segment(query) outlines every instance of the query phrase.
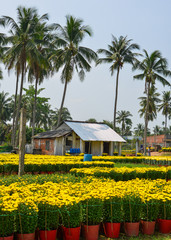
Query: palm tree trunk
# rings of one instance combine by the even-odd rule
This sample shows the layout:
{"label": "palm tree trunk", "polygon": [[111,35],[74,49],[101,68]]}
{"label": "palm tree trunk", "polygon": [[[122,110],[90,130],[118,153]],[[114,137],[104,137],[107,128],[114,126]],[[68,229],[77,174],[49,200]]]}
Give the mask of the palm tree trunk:
{"label": "palm tree trunk", "polygon": [[148,117],[149,103],[149,97],[150,87],[150,83],[148,83],[147,88],[147,103],[145,113],[145,121],[144,136],[144,153],[145,157],[146,155],[147,150],[146,152],[147,139],[147,135],[148,121]]}
{"label": "palm tree trunk", "polygon": [[114,112],[114,119],[113,128],[115,131],[116,123],[116,113],[117,105],[118,91],[118,86],[119,74],[120,68],[119,65],[117,71],[116,84],[115,97]]}
{"label": "palm tree trunk", "polygon": [[14,146],[16,147],[17,144],[16,139],[16,134],[18,123],[20,110],[22,98],[22,94],[24,79],[24,74],[25,70],[24,68],[24,64],[21,65],[23,65],[22,68],[21,80],[20,91],[19,99],[18,104],[16,115],[16,119],[14,129]]}
{"label": "palm tree trunk", "polygon": [[62,100],[60,109],[58,117],[58,119],[57,128],[60,124],[62,111],[64,103],[66,93],[67,85],[67,80],[65,80],[64,90]]}
{"label": "palm tree trunk", "polygon": [[13,148],[14,146],[14,141],[15,143],[14,136],[14,128],[15,124],[16,110],[17,99],[18,89],[19,77],[19,73],[17,72],[16,86],[15,97],[14,107],[13,116],[12,132],[12,136],[11,143]]}
{"label": "palm tree trunk", "polygon": [[[166,139],[167,131],[167,113],[165,116],[165,137]],[[166,140],[165,142],[165,148],[166,146]]]}
{"label": "palm tree trunk", "polygon": [[36,110],[37,96],[37,91],[38,81],[38,77],[36,77],[35,88],[34,104],[33,109],[33,114],[32,129],[32,138],[34,136],[35,122],[36,114]]}

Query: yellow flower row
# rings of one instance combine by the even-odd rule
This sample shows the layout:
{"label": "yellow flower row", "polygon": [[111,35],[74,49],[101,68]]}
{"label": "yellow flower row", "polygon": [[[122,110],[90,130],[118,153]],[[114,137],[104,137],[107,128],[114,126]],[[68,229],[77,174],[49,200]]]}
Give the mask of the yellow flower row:
{"label": "yellow flower row", "polygon": [[60,208],[61,206],[76,203],[87,200],[93,198],[108,199],[115,196],[123,198],[123,197],[127,196],[131,197],[132,195],[141,197],[142,202],[149,201],[153,199],[161,201],[166,201],[171,203],[171,182],[167,182],[164,180],[153,180],[155,181],[137,179],[124,182],[123,181],[115,182],[114,180],[104,179],[100,179],[89,177],[88,178],[76,183],[66,181],[59,183],[47,182],[41,185],[35,183],[31,184],[27,184],[27,180],[23,181],[10,184],[12,185],[6,186],[4,185],[0,186],[0,208],[5,211],[12,211],[16,210],[19,204],[23,202],[36,208],[39,203],[46,203],[52,205],[58,206]]}

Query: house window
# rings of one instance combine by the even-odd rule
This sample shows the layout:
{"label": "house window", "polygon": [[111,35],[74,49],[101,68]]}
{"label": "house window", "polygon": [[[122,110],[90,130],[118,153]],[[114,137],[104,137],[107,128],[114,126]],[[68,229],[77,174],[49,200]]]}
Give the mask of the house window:
{"label": "house window", "polygon": [[49,151],[50,149],[50,141],[48,139],[46,142],[46,150]]}

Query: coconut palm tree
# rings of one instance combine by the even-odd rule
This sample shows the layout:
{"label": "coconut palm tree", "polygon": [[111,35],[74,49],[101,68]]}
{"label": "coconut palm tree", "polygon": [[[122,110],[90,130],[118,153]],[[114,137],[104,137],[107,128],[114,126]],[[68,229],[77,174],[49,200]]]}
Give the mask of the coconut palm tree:
{"label": "coconut palm tree", "polygon": [[[152,85],[149,92],[149,97],[148,114],[148,122],[151,121],[152,121],[157,118],[158,102],[159,104],[161,100],[159,98],[160,94],[156,92],[156,88]],[[147,102],[147,96],[143,96],[145,97],[139,97],[138,99],[142,100],[140,102],[141,109],[139,110],[140,116],[141,117],[145,117],[146,108]]]}
{"label": "coconut palm tree", "polygon": [[14,140],[16,133],[18,120],[19,118],[19,114],[22,98],[23,85],[26,74],[27,67],[27,63],[28,59],[32,56],[37,56],[40,54],[37,50],[37,40],[39,40],[39,34],[37,31],[37,25],[42,22],[47,18],[46,14],[39,17],[35,8],[17,7],[17,22],[12,18],[8,16],[3,16],[0,20],[0,24],[5,27],[10,25],[10,35],[6,37],[9,44],[10,42],[10,46],[5,55],[5,61],[8,65],[17,69],[17,76],[21,74],[20,92],[17,110],[16,115],[14,130]]}
{"label": "coconut palm tree", "polygon": [[6,124],[6,121],[10,120],[11,116],[12,109],[11,108],[11,98],[8,98],[9,93],[5,93],[3,90],[1,93],[0,91],[0,123],[2,124]]}
{"label": "coconut palm tree", "polygon": [[118,115],[116,119],[117,122],[121,124],[121,133],[123,137],[125,133],[126,128],[128,131],[128,129],[130,130],[131,125],[132,127],[132,120],[129,118],[133,115],[128,111],[118,111],[117,114]]}
{"label": "coconut palm tree", "polygon": [[68,83],[71,82],[75,69],[81,81],[84,80],[85,75],[85,71],[89,72],[91,68],[90,62],[97,59],[97,54],[91,49],[86,47],[80,46],[81,43],[86,35],[92,36],[92,32],[89,26],[83,25],[83,20],[75,18],[69,15],[66,17],[66,26],[62,27],[62,26],[58,24],[56,25],[58,32],[58,36],[55,42],[56,48],[54,52],[51,57],[53,59],[55,66],[57,70],[62,67],[61,80],[64,84],[64,88],[63,95],[60,108],[59,116],[57,125],[59,126],[61,120],[61,116],[65,98]]}
{"label": "coconut palm tree", "polygon": [[153,131],[154,135],[158,135],[162,134],[162,130],[160,126],[156,125],[153,129]]}
{"label": "coconut palm tree", "polygon": [[120,36],[119,39],[118,39],[112,35],[112,41],[111,45],[108,45],[108,49],[100,49],[99,48],[98,53],[103,54],[107,57],[101,58],[100,57],[97,61],[97,64],[106,63],[111,63],[110,70],[112,76],[116,70],[117,73],[116,78],[115,101],[114,106],[114,117],[113,128],[115,131],[116,123],[117,101],[118,99],[118,84],[120,71],[125,63],[133,64],[133,63],[135,59],[139,54],[138,53],[134,53],[134,49],[135,50],[139,49],[139,45],[132,43],[132,39],[127,39],[127,37]]}
{"label": "coconut palm tree", "polygon": [[[60,109],[58,110],[59,109],[55,109],[55,111],[52,110],[51,116],[52,120],[52,124],[55,128],[57,126],[58,122],[59,115],[60,111]],[[70,120],[72,120],[72,118],[68,109],[69,108],[63,107],[61,115],[61,121]]]}
{"label": "coconut palm tree", "polygon": [[163,86],[167,85],[170,86],[170,84],[166,78],[164,77],[171,76],[170,72],[168,69],[168,64],[166,59],[162,57],[161,53],[157,50],[153,52],[149,55],[147,51],[143,49],[144,55],[142,62],[137,60],[135,65],[134,66],[133,70],[137,69],[141,71],[141,73],[134,76],[134,79],[140,80],[144,80],[145,82],[145,93],[147,97],[147,102],[145,112],[145,120],[144,139],[144,153],[146,156],[146,144],[147,130],[148,124],[149,106],[150,90],[152,85],[155,85],[156,80],[160,82],[164,85]]}
{"label": "coconut palm tree", "polygon": [[163,93],[161,102],[162,102],[159,106],[158,111],[162,111],[162,113],[165,117],[165,133],[166,135],[167,127],[167,120],[170,113],[171,115],[171,96],[170,91],[164,91]]}
{"label": "coconut palm tree", "polygon": [[[48,26],[46,22],[39,22],[39,24],[37,24],[37,30],[36,30],[39,34],[39,39],[37,39],[37,50],[39,53],[39,55],[32,55],[30,59],[28,69],[29,67],[28,79],[32,84],[35,79],[35,89],[34,104],[33,111],[32,132],[32,136],[34,136],[34,132],[36,116],[36,103],[38,87],[43,81],[44,79],[49,77],[49,75],[53,73],[52,68],[49,60],[49,56],[51,49],[52,45],[52,41],[54,38],[53,31],[55,28],[54,24]],[[48,20],[48,16],[46,14],[46,19],[44,14],[44,20]]]}

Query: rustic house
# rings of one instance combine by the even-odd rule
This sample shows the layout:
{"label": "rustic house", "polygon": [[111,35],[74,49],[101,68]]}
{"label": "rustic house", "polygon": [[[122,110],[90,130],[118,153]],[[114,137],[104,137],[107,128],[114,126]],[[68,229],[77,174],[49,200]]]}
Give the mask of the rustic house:
{"label": "rustic house", "polygon": [[72,150],[74,154],[75,153],[90,153],[94,155],[102,155],[102,153],[106,153],[113,156],[113,144],[114,142],[118,143],[119,154],[121,154],[121,143],[126,141],[122,137],[118,135],[115,131],[105,124],[101,123],[93,123],[77,121],[64,121],[61,126],[60,126],[55,130],[40,133],[33,137],[34,139],[34,149],[41,152],[42,154],[63,155],[67,152]]}

